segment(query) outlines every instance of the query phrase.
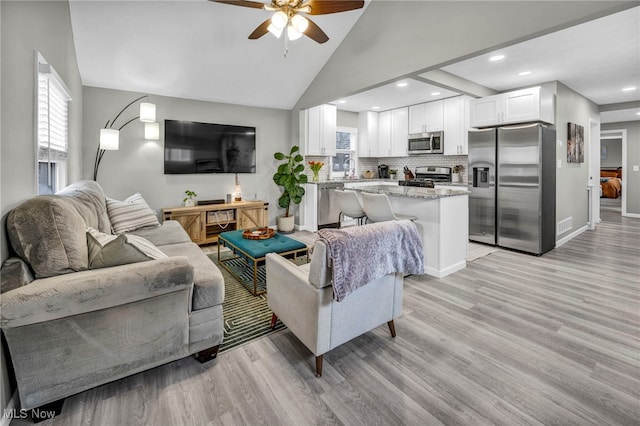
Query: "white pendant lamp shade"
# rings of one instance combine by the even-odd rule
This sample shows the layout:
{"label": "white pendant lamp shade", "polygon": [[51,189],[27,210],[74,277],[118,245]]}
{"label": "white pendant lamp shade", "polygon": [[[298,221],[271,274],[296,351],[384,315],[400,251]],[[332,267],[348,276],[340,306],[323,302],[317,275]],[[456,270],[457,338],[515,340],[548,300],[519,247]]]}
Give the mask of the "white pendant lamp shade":
{"label": "white pendant lamp shade", "polygon": [[156,122],[156,105],[152,103],[144,103],[144,102],[140,104],[140,121],[145,122]]}
{"label": "white pendant lamp shade", "polygon": [[291,25],[301,34],[305,32],[308,26],[308,20],[304,17],[300,15],[294,15],[291,20]]}
{"label": "white pendant lamp shade", "polygon": [[160,138],[160,130],[159,123],[155,122],[146,122],[145,125],[144,132],[144,136],[145,140],[159,140]]}
{"label": "white pendant lamp shade", "polygon": [[271,19],[271,25],[273,25],[275,29],[279,29],[280,30],[284,29],[288,22],[288,18],[287,14],[282,11],[275,12]]}
{"label": "white pendant lamp shade", "polygon": [[287,26],[287,36],[289,40],[296,40],[298,39],[303,35],[291,24]]}
{"label": "white pendant lamp shade", "polygon": [[100,129],[100,149],[105,150],[119,150],[119,130],[115,129]]}
{"label": "white pendant lamp shade", "polygon": [[270,24],[267,29],[268,29],[268,31],[278,38],[280,38],[282,34],[283,30],[284,29],[279,29],[275,28],[273,24]]}

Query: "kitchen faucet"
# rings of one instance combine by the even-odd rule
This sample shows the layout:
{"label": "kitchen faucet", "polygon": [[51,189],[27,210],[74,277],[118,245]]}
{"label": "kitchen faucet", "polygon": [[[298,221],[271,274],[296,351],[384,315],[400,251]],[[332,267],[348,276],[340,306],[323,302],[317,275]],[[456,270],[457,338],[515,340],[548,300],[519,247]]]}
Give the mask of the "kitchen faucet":
{"label": "kitchen faucet", "polygon": [[[346,167],[344,177],[349,177],[349,174],[351,177],[355,176],[355,160],[351,158],[345,162],[347,165],[347,169]],[[353,168],[350,168],[352,161],[353,163]],[[348,173],[351,172],[351,174]]]}

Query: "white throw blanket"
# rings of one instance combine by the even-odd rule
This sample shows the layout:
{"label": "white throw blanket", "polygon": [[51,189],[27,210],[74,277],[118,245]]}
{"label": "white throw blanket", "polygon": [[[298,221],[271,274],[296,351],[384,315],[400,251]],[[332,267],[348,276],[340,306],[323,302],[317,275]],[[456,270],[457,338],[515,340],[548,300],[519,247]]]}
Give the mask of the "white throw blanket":
{"label": "white throw blanket", "polygon": [[424,263],[423,246],[415,224],[408,220],[383,222],[341,229],[323,229],[318,231],[320,239],[327,247],[330,267],[332,267],[332,282],[335,300],[340,302],[349,294],[364,285],[387,274],[398,272],[409,274],[424,274]]}

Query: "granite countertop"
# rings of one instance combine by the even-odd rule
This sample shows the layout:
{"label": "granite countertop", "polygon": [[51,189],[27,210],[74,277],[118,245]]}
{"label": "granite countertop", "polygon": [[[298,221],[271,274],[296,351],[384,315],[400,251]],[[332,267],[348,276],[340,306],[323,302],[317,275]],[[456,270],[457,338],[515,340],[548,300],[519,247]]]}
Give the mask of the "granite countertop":
{"label": "granite countertop", "polygon": [[373,178],[335,178],[331,179],[322,179],[318,182],[314,182],[310,180],[306,183],[312,184],[335,183],[341,183],[362,182],[370,182],[374,185],[377,181],[394,182],[398,183],[398,180],[389,179]]}
{"label": "granite countertop", "polygon": [[408,187],[404,186],[373,185],[350,188],[355,191],[375,193],[383,193],[392,196],[429,199],[437,199],[445,197],[468,195],[469,191],[462,189],[434,188]]}

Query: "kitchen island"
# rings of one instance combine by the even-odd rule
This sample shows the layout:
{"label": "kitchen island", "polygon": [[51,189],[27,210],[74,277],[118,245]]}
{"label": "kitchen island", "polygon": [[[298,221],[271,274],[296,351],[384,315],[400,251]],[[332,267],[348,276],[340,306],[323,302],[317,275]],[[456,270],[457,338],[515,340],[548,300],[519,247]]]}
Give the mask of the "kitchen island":
{"label": "kitchen island", "polygon": [[417,216],[415,223],[422,238],[424,248],[425,272],[429,275],[441,278],[466,267],[466,258],[468,238],[468,191],[462,188],[443,187],[429,188],[395,186],[385,185],[372,185],[360,182],[345,185],[345,187],[361,192],[383,193],[388,195],[394,211],[403,214]]}

